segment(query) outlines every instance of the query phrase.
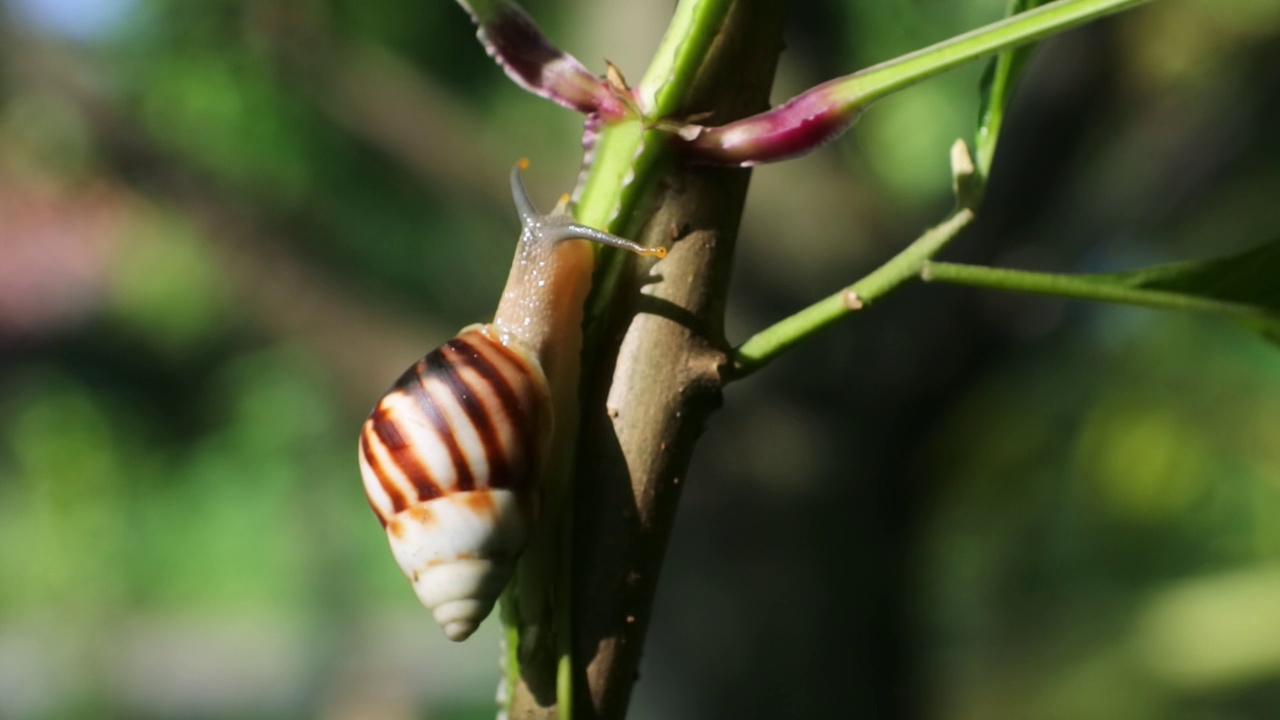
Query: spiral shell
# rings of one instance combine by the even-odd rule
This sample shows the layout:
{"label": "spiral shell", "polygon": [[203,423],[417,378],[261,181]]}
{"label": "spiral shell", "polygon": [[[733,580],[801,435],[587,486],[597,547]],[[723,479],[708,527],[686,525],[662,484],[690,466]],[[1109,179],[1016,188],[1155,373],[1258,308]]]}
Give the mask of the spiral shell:
{"label": "spiral shell", "polygon": [[547,381],[537,360],[516,342],[504,346],[492,325],[472,326],[410,367],[375,407],[361,430],[359,460],[368,502],[385,528],[393,554],[423,604],[430,609],[447,637],[456,641],[467,639],[491,610],[511,576],[537,510],[536,479],[551,437],[551,401]]}

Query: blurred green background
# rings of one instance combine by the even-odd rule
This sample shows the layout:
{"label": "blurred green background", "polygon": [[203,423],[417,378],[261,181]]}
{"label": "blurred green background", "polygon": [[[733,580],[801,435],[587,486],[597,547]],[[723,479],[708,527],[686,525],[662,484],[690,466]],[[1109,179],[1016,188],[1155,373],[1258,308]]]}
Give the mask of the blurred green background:
{"label": "blurred green background", "polygon": [[[546,205],[572,185],[579,158],[579,118],[515,89],[478,47],[465,14],[453,3],[325,0],[0,0],[0,718],[489,718],[498,674],[494,623],[463,646],[446,642],[400,576],[364,501],[354,460],[357,426],[380,392],[417,356],[493,310],[517,231],[504,176],[516,157],[531,157],[534,198]],[[973,719],[1280,718],[1280,351],[1240,328],[1201,318],[929,286],[907,289],[731,389],[698,450],[672,543],[632,715],[645,718],[835,717]],[[956,259],[1039,269],[1104,270],[1230,252],[1280,235],[1280,1],[1164,0],[1051,41],[1036,56],[1011,111],[981,221],[948,251]],[[844,139],[803,160],[756,170],[739,247],[728,328],[735,340],[854,279],[941,217],[949,205],[947,146],[973,132],[979,64],[876,104]],[[794,2],[776,98],[998,18],[1005,0]],[[525,4],[555,39],[598,71],[606,57],[637,79],[667,20],[672,4],[533,0]]]}

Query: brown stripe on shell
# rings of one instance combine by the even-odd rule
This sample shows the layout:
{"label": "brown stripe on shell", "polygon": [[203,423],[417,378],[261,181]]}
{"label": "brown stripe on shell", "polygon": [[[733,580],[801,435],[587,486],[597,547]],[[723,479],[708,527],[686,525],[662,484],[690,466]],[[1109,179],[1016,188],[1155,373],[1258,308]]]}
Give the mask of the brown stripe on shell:
{"label": "brown stripe on shell", "polygon": [[425,568],[430,568],[451,563],[478,559],[481,557],[479,554],[470,552],[460,552],[448,557],[440,557],[427,560],[424,564]]}
{"label": "brown stripe on shell", "polygon": [[509,457],[508,452],[515,448],[504,448],[497,422],[519,422],[519,418],[512,418],[509,413],[504,418],[494,418],[479,396],[483,393],[485,388],[472,388],[458,372],[456,366],[465,366],[476,370],[481,382],[491,387],[492,382],[478,366],[492,367],[463,340],[455,338],[443,346],[441,355],[448,355],[447,369],[441,375],[449,389],[459,397],[459,403],[476,431],[484,451],[489,471],[485,487],[493,487],[495,482],[512,474],[511,463],[520,459]]}
{"label": "brown stripe on shell", "polygon": [[413,398],[423,418],[434,430],[434,436],[446,450],[455,473],[456,481],[451,490],[471,490],[475,484],[474,471],[454,436],[454,430],[448,418],[426,385],[427,378],[439,375],[442,361],[441,351],[437,348],[417,363],[412,374],[406,373],[395,387]]}
{"label": "brown stripe on shell", "polygon": [[475,514],[482,517],[488,517],[496,515],[497,509],[493,496],[488,492],[475,492],[462,497],[462,503],[470,509]]}
{"label": "brown stripe on shell", "polygon": [[398,539],[403,539],[405,534],[405,523],[411,523],[424,527],[436,524],[435,514],[428,504],[417,504],[391,518],[385,526],[389,534]]}
{"label": "brown stripe on shell", "polygon": [[[376,466],[371,462],[365,438],[365,431],[362,430],[358,443],[358,451],[361,465],[362,475],[374,474],[378,479],[379,485],[382,485],[380,465]],[[380,523],[385,528],[389,519],[384,515],[383,511],[374,500],[373,496],[366,487],[365,497],[371,509]],[[396,512],[394,499],[388,494],[388,498],[392,505],[392,515]]]}
{"label": "brown stripe on shell", "polygon": [[[443,494],[442,487],[435,480],[416,449],[404,437],[397,426],[397,420],[389,414],[384,404],[380,403],[369,418],[369,427],[390,455],[392,461],[412,484],[416,494],[415,502],[425,502]],[[378,473],[384,488],[391,484],[385,473]]]}
{"label": "brown stripe on shell", "polygon": [[[502,347],[483,335],[471,342],[465,335],[454,339],[450,344],[455,346],[462,352],[469,365],[482,377],[487,381],[501,402],[508,422],[512,423],[514,427],[522,427],[525,416],[523,404],[505,375],[509,368],[499,368],[476,344],[483,343],[489,346]],[[510,360],[503,355],[502,360]]]}
{"label": "brown stripe on shell", "polygon": [[379,508],[374,503],[371,497],[366,492],[365,496],[368,504],[383,528],[386,528],[388,524],[388,520],[383,515]]}
{"label": "brown stripe on shell", "polygon": [[[402,533],[401,521],[430,521],[430,516],[416,518],[418,511],[427,511],[426,502],[448,493],[469,491],[468,506],[482,516],[494,511],[487,489],[511,489],[528,502],[550,426],[550,394],[538,365],[497,341],[482,329],[471,328],[417,362],[403,374],[370,415],[361,434],[360,448],[362,458],[389,500],[373,508],[390,534]],[[467,454],[483,452],[484,461]]]}
{"label": "brown stripe on shell", "polygon": [[[378,480],[379,484],[391,502],[393,514],[404,510],[408,505],[407,499],[393,480],[388,475],[383,467],[381,458],[371,451],[369,434],[372,430],[373,422],[373,416],[366,423],[365,428],[360,435],[359,450],[370,471]],[[386,520],[366,492],[366,496],[381,521],[386,525]]]}
{"label": "brown stripe on shell", "polygon": [[[425,392],[426,377],[442,382],[445,390],[462,409],[479,437],[487,459],[491,459],[493,454],[489,437],[484,433],[476,416],[478,411],[481,420],[487,421],[483,407],[480,407],[473,391],[459,376],[446,352],[449,343],[424,357],[424,374],[420,379]],[[442,422],[447,429],[445,443],[457,471],[456,490],[462,492],[476,490],[475,469],[460,447],[445,413],[433,403],[433,422]],[[489,472],[493,474],[493,467],[490,461]]]}
{"label": "brown stripe on shell", "polygon": [[526,360],[482,333],[464,333],[450,343],[461,352],[468,364],[487,384],[497,398],[505,417],[495,418],[495,424],[503,424],[514,429],[510,442],[521,449],[518,456],[508,448],[507,453],[514,465],[510,472],[490,477],[488,487],[499,489],[510,489],[522,493],[530,487],[540,461],[538,441],[542,413],[536,403],[549,401],[545,388],[534,388],[534,397],[527,401],[509,379],[513,374],[527,382],[532,382],[526,379],[533,371]]}

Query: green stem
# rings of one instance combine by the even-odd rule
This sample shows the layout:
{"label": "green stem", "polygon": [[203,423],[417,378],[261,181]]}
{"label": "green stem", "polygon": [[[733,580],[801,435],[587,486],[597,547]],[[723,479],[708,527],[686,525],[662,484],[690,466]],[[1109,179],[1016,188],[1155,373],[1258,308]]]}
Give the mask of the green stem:
{"label": "green stem", "polygon": [[[596,150],[596,155],[586,177],[575,215],[583,223],[626,235],[637,228],[625,227],[636,199],[637,189],[641,189],[666,145],[664,136],[645,127],[646,121],[668,116],[679,108],[721,25],[732,4],[731,0],[681,0],[659,47],[637,90],[648,117],[645,121],[634,120],[610,124],[602,131]],[[610,276],[597,296],[606,300],[612,296]]]}
{"label": "green stem", "polygon": [[978,131],[976,135],[974,152],[977,176],[984,185],[988,177],[1002,127],[1006,108],[1012,95],[1019,76],[1029,57],[1031,47],[1025,46],[1016,50],[1003,52],[996,58],[992,67],[987,71],[991,73],[991,82],[982,106]]}
{"label": "green stem", "polygon": [[857,282],[752,336],[734,352],[732,363],[726,375],[726,382],[750,375],[798,343],[824,329],[847,315],[866,306],[919,275],[926,263],[974,219],[974,211],[962,207],[942,223],[927,231],[896,256]]}
{"label": "green stem", "polygon": [[1139,5],[1150,0],[1059,0],[1030,11],[1012,16],[1000,21],[854,73],[840,83],[837,92],[849,103],[861,107],[889,94],[978,58],[1037,40],[1112,13]]}
{"label": "green stem", "polygon": [[731,0],[695,0],[682,2],[677,7],[667,31],[638,88],[638,95],[650,118],[663,118],[673,112],[684,99],[698,67],[721,28],[724,18],[732,5]]}
{"label": "green stem", "polygon": [[1194,296],[1182,293],[1127,286],[1106,280],[1103,276],[1075,275],[1037,272],[944,262],[926,262],[921,269],[920,276],[924,281],[936,281],[968,286],[1069,298],[1136,305],[1164,309],[1213,313],[1238,319],[1273,321],[1275,317],[1262,308],[1249,305]]}
{"label": "green stem", "polygon": [[[595,157],[587,172],[575,215],[582,223],[631,238],[639,229],[633,210],[641,192],[646,189],[658,163],[668,147],[666,136],[645,126],[649,120],[668,116],[679,109],[733,2],[729,0],[680,0],[665,35],[636,92],[648,115],[646,120],[633,120],[606,125],[599,138]],[[625,254],[606,250],[587,306],[585,324],[589,328],[594,327],[612,301],[618,276],[625,261]]]}

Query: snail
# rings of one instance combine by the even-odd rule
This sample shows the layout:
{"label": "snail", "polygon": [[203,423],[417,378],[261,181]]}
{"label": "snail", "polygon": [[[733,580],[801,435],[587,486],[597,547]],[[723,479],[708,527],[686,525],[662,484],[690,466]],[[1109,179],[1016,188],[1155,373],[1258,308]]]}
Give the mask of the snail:
{"label": "snail", "polygon": [[539,214],[528,197],[519,173],[529,165],[524,159],[511,171],[511,187],[522,228],[511,270],[492,323],[472,325],[410,367],[374,407],[359,437],[359,463],[368,502],[384,527],[396,561],[450,640],[465,641],[488,615],[511,577],[539,512],[544,478],[558,451],[557,440],[575,426],[582,313],[595,261],[589,240],[645,256],[665,257],[664,248],[650,248],[575,222],[567,211],[567,195],[548,216]]}

